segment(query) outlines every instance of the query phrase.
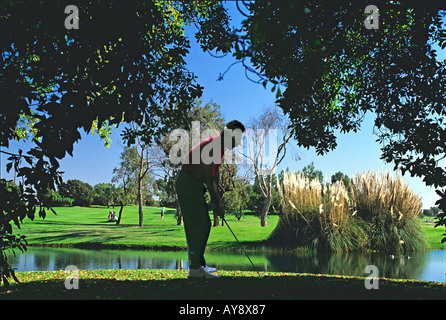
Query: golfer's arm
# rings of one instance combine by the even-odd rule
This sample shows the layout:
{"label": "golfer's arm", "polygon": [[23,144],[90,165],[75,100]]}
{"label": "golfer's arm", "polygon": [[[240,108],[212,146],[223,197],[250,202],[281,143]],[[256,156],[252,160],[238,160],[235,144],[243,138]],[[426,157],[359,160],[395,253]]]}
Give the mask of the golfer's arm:
{"label": "golfer's arm", "polygon": [[208,177],[206,181],[206,183],[209,193],[210,194],[212,203],[213,203],[217,206],[221,205],[221,197],[218,191],[217,180],[211,177]]}

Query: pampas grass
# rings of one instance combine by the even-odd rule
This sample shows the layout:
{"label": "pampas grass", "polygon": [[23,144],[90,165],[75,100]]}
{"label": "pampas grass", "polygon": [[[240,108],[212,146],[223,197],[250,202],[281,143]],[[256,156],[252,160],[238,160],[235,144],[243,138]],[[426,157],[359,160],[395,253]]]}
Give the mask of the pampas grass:
{"label": "pampas grass", "polygon": [[416,218],[421,209],[421,199],[413,193],[408,184],[402,182],[401,176],[397,173],[396,177],[393,177],[390,172],[378,174],[375,172],[368,172],[364,173],[359,173],[351,180],[352,188],[351,195],[359,217],[363,219],[367,224],[369,228],[368,232],[370,240],[370,249],[381,251],[400,252],[426,249],[428,246],[427,242],[421,231],[421,227]]}
{"label": "pampas grass", "polygon": [[284,174],[282,183],[277,183],[279,192],[281,196],[282,212],[279,223],[269,239],[271,243],[284,247],[309,247],[336,252],[345,252],[372,249],[374,250],[398,252],[419,250],[427,248],[427,243],[422,234],[416,218],[420,208],[420,200],[410,189],[407,184],[403,184],[399,175],[394,179],[389,172],[379,175],[373,172],[356,174],[348,191],[340,180],[330,185],[325,183],[321,184],[318,179],[310,180],[301,173],[290,172]]}

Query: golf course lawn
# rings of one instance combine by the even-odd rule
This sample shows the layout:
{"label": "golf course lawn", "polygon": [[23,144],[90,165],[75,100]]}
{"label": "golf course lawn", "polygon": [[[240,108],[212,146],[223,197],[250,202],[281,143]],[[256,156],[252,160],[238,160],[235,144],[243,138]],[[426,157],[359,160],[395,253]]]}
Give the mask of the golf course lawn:
{"label": "golf course lawn", "polygon": [[[174,218],[175,210],[166,208],[165,218],[161,220],[160,207],[144,207],[144,227],[138,227],[138,206],[129,206],[124,208],[120,225],[107,221],[108,211],[113,209],[118,214],[120,208],[92,207],[88,208],[80,207],[62,207],[54,208],[57,215],[48,210],[45,219],[37,217],[32,221],[26,218],[23,222],[20,229],[16,228],[15,233],[26,235],[26,239],[30,245],[41,245],[58,246],[139,248],[186,250],[187,246],[183,226],[178,224]],[[241,242],[250,242],[254,244],[267,238],[277,224],[278,216],[274,214],[268,218],[268,227],[260,227],[260,219],[252,215],[247,215],[238,220],[233,215],[229,215],[225,218]],[[238,248],[238,245],[227,227],[220,226],[212,228],[208,244],[208,249],[229,249]]]}

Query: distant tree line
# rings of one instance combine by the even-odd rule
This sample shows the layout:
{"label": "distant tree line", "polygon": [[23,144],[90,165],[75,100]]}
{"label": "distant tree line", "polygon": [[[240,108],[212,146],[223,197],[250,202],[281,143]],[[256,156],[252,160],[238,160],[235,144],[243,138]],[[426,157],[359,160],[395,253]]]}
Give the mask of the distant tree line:
{"label": "distant tree line", "polygon": [[442,212],[440,208],[436,206],[433,206],[428,209],[423,209],[422,212],[423,216],[434,217],[435,217]]}
{"label": "distant tree line", "polygon": [[[100,205],[110,207],[118,206],[122,200],[126,204],[138,204],[137,197],[137,188],[126,185],[126,190],[121,186],[117,186],[113,183],[99,183],[93,186],[86,182],[76,179],[70,179],[61,185],[57,191],[49,191],[45,196],[47,202],[54,206],[83,206]],[[233,187],[230,192],[225,193],[224,204],[227,213],[235,214],[239,219],[245,211],[260,216],[265,200],[262,195],[260,189],[259,184],[256,177],[251,181],[235,175]],[[162,206],[175,208],[176,204],[176,200],[173,189],[170,185],[171,181],[160,178],[155,180],[150,174],[148,178],[143,185],[143,203],[147,206]],[[284,170],[277,175],[273,174],[272,179],[272,196],[270,209],[268,214],[281,214],[280,196],[277,189],[277,181],[282,181]],[[300,171],[310,179],[318,178],[321,183],[324,183],[322,171],[316,169],[313,162],[303,167]],[[339,171],[332,175],[330,181],[333,183],[341,179],[347,188],[349,187],[350,179],[347,175]],[[427,216],[434,216],[438,213],[439,209],[435,207],[427,210],[423,210],[423,214]],[[289,168],[284,171],[290,172]]]}
{"label": "distant tree line", "polygon": [[[117,187],[111,183],[100,183],[95,185],[94,187],[87,183],[77,179],[69,179],[59,187],[57,191],[49,191],[45,196],[47,202],[54,206],[82,206],[101,205],[109,207],[113,207],[121,202],[124,197],[124,191],[122,187]],[[151,192],[149,190],[145,190],[144,194],[144,205],[155,205],[156,203]],[[131,191],[126,196],[126,203],[131,204],[136,204],[136,194]]]}
{"label": "distant tree line", "polygon": [[[126,204],[137,204],[137,194],[131,190],[125,194],[123,187],[118,187],[111,183],[100,183],[93,186],[86,182],[76,179],[70,179],[61,185],[57,191],[49,191],[45,196],[46,201],[53,206],[80,206],[87,207],[93,205],[100,205],[110,207],[118,205],[125,195]],[[235,213],[244,210],[256,212],[262,208],[263,204],[263,199],[260,194],[259,188],[257,183],[250,184],[237,177],[235,180],[236,188],[233,192],[228,192],[225,204],[227,211]],[[175,198],[168,192],[170,188],[165,180],[159,179],[152,183],[144,186],[143,200],[145,206],[158,206],[175,207]],[[273,192],[272,209],[272,213],[277,213],[280,203],[276,188]]]}

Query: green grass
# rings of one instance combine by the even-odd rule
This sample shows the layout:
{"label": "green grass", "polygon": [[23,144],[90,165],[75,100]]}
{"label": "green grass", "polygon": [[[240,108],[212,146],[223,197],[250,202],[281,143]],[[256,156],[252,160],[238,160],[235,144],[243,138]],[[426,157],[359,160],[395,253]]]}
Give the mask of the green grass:
{"label": "green grass", "polygon": [[183,270],[149,270],[145,269],[131,270],[79,270],[79,289],[66,290],[64,284],[68,274],[63,271],[29,272],[18,272],[17,276],[21,284],[13,284],[8,290],[0,290],[0,299],[138,299],[152,299],[159,300],[171,299],[235,300],[240,299],[257,301],[262,300],[309,299],[446,299],[446,284],[422,281],[383,279],[379,278],[379,288],[375,290],[367,290],[364,285],[365,277],[330,276],[326,275],[284,273],[270,273],[270,278],[258,278],[254,272],[226,271],[219,271],[220,278],[212,280],[194,279],[190,280],[186,279],[187,271]]}
{"label": "green grass", "polygon": [[445,245],[441,243],[441,240],[446,236],[443,236],[443,233],[445,233],[445,227],[438,227],[434,228],[435,223],[428,223],[424,222],[424,219],[420,219],[420,223],[422,224],[422,229],[425,234],[426,237],[430,246],[430,249],[445,249]]}
{"label": "green grass", "polygon": [[[160,207],[144,207],[144,227],[138,227],[138,208],[134,206],[129,206],[124,208],[120,225],[106,221],[110,209],[103,207],[64,207],[54,208],[58,215],[48,212],[45,220],[37,217],[32,221],[25,218],[20,230],[16,228],[15,233],[26,235],[29,245],[35,245],[94,247],[140,248],[173,249],[182,250],[187,248],[183,226],[178,226],[174,218],[175,210],[166,209],[164,220],[160,218]],[[267,238],[277,223],[278,217],[273,215],[269,217],[269,225],[265,227],[260,227],[260,221],[256,216],[246,215],[239,221],[232,215],[228,215],[226,219],[240,241],[254,245]],[[208,249],[236,249],[238,245],[227,227],[221,226],[212,228],[208,244]],[[119,208],[114,209],[118,212]]]}

